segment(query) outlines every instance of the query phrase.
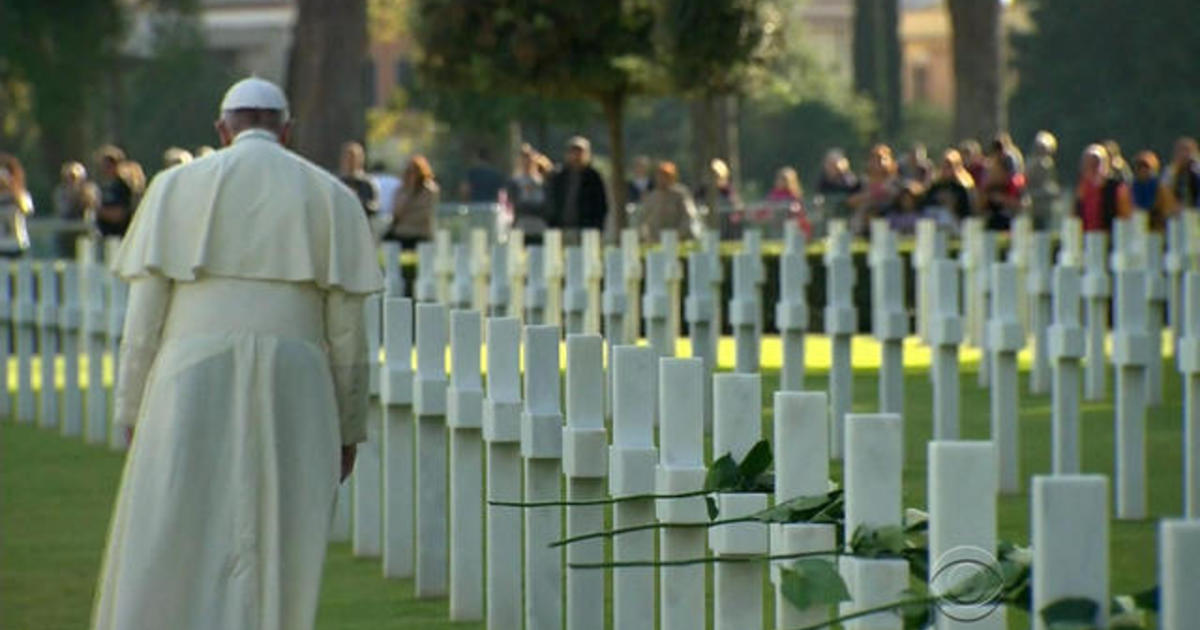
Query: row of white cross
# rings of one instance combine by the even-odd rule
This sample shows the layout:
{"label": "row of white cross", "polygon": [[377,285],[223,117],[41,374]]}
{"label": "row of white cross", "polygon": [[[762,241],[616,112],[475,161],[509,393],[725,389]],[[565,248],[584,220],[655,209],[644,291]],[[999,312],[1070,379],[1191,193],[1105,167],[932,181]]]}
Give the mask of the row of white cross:
{"label": "row of white cross", "polygon": [[[690,491],[702,488],[706,461],[726,453],[740,459],[761,435],[761,255],[744,252],[734,257],[729,319],[738,347],[736,372],[711,375],[713,357],[673,358],[671,272],[676,256],[652,252],[645,257],[646,281],[641,308],[648,344],[623,345],[640,277],[616,273],[632,259],[619,249],[607,252],[602,294],[603,320],[617,341],[586,332],[589,285],[578,248],[566,248],[566,284],[544,281],[549,245],[528,248],[528,281],[512,281],[519,260],[506,245],[493,250],[486,322],[459,286],[480,285],[481,266],[459,262],[449,277],[418,271],[417,287],[444,285],[456,309],[435,302],[415,304],[416,371],[409,362],[413,302],[401,297],[382,300],[386,357],[381,369],[382,449],[370,442],[355,474],[353,514],[343,513],[343,529],[360,555],[382,554],[387,577],[414,577],[418,597],[449,596],[452,620],[486,619],[491,628],[552,628],[653,627],[656,598],[662,628],[702,628],[707,615],[704,567],[676,566],[649,568],[613,568],[613,604],[604,605],[604,571],[564,567],[605,561],[605,543],[595,540],[568,545],[565,556],[548,542],[605,528],[604,506],[482,507],[479,490],[491,501],[577,501]],[[959,263],[936,253],[917,264],[926,341],[934,346],[935,438],[928,446],[931,573],[996,549],[996,493],[1019,491],[1016,353],[1027,344],[1018,297],[1029,295],[1031,320],[1049,328],[1035,352],[1053,365],[1054,475],[1033,478],[1031,535],[1034,551],[1033,611],[1064,597],[1085,597],[1101,603],[1098,624],[1108,615],[1108,479],[1078,472],[1079,361],[1085,354],[1079,311],[1082,276],[1067,247],[1051,269],[1047,235],[1033,234],[1034,256],[1000,263],[975,253],[970,244],[991,239],[976,233]],[[890,235],[878,234],[871,252],[874,334],[884,345],[879,414],[850,414],[849,341],[857,326],[848,233],[834,229],[826,247],[827,331],[835,338],[830,393],[801,391],[808,273],[802,239],[793,231],[782,258],[776,320],[785,339],[784,379],[775,397],[776,503],[829,491],[828,461],[840,453],[845,460],[846,540],[836,541],[832,525],[739,523],[711,528],[671,528],[660,531],[656,556],[653,532],[619,534],[611,540],[611,560],[676,560],[829,551],[841,548],[857,528],[901,525],[903,345],[909,326],[904,310],[903,265]],[[1200,522],[1189,520],[1161,524],[1162,627],[1181,628],[1200,615],[1195,568],[1200,558]],[[1125,390],[1145,388],[1145,372],[1130,372],[1117,387],[1117,516],[1129,519],[1145,515],[1144,406]],[[1122,370],[1145,369],[1152,356],[1145,306],[1151,267],[1118,257],[1113,363]],[[993,427],[991,442],[958,441],[958,350],[965,327],[987,339]],[[712,572],[715,628],[763,627],[761,563],[719,563]],[[843,556],[838,567],[853,596],[840,615],[899,600],[909,583],[906,561]],[[654,523],[705,523],[702,498],[646,499],[613,505],[611,527],[619,529]],[[719,285],[705,249],[688,257],[689,291],[684,310],[694,335],[709,342]],[[1180,273],[1180,310],[1189,315],[1180,342],[1180,365],[1194,389],[1196,358],[1187,358],[1200,334],[1200,274]],[[749,515],[767,507],[772,497],[757,492],[716,496],[722,519]],[[833,610],[796,610],[777,593],[775,627],[792,628],[829,618]],[[566,327],[566,418],[560,410],[560,327],[542,324],[559,308]],[[901,627],[898,616],[883,613],[854,620],[848,627]],[[437,244],[421,250],[422,268],[436,270]],[[969,627],[1005,627],[1002,609]],[[487,350],[487,391],[479,375],[482,326]],[[1195,428],[1197,391],[1188,389],[1187,426]],[[960,291],[983,321],[962,321]],[[705,418],[712,416],[712,453],[704,453]],[[523,293],[523,310],[496,297]],[[369,503],[378,493],[383,479],[383,517]],[[1189,446],[1185,456],[1192,476],[1198,449]],[[497,275],[524,291],[497,290]],[[943,609],[942,627],[958,627]],[[449,380],[443,358],[448,344],[451,360]]]}
{"label": "row of white cross", "polygon": [[[110,357],[115,376],[127,301],[127,287],[97,261],[95,242],[81,239],[78,260],[35,262],[27,258],[0,267],[0,385],[0,409],[10,410],[17,423],[38,423],[41,427],[57,429],[66,437],[83,436],[91,444],[107,444],[118,451],[126,448],[126,436],[111,423],[110,405],[103,385],[105,357]],[[15,354],[15,406],[10,398],[10,357]],[[56,386],[57,360],[61,354],[63,385],[61,396]],[[86,361],[86,389],[81,384],[80,360]],[[103,244],[107,252],[114,251],[119,241],[111,240]],[[42,387],[34,388],[35,371]]]}
{"label": "row of white cross", "polygon": [[[705,463],[725,453],[741,459],[761,435],[762,397],[759,369],[765,275],[758,235],[749,234],[733,263],[728,318],[738,347],[735,373],[714,374],[723,275],[712,236],[687,257],[687,299],[676,242],[668,234],[661,248],[641,257],[628,235],[619,249],[601,250],[598,234],[584,233],[581,247],[562,247],[561,236],[551,231],[541,246],[524,247],[519,237],[493,247],[478,233],[467,246],[451,246],[446,235],[421,248],[413,302],[405,294],[397,249],[385,248],[386,296],[368,299],[367,316],[372,353],[372,418],[355,473],[340,497],[332,535],[352,541],[355,554],[381,557],[385,577],[414,577],[417,597],[449,596],[451,619],[486,619],[490,628],[550,628],[653,627],[656,601],[662,628],[702,628],[708,613],[704,595],[711,587],[715,628],[763,628],[762,563],[719,563],[708,586],[703,566],[675,566],[650,568],[613,568],[613,602],[604,603],[605,571],[565,567],[606,560],[604,541],[569,544],[564,555],[548,542],[605,528],[605,506],[515,508],[483,501],[560,501],[576,501],[695,490],[703,485]],[[944,238],[922,224],[915,253],[917,333],[933,348],[934,440],[928,445],[931,576],[969,550],[995,550],[996,493],[1020,491],[1016,421],[1016,355],[1032,332],[1035,358],[1031,387],[1053,390],[1053,475],[1033,478],[1031,508],[1035,610],[1066,596],[1085,597],[1108,606],[1108,479],[1079,473],[1079,361],[1103,374],[1104,354],[1087,355],[1097,327],[1103,345],[1109,299],[1116,298],[1111,362],[1117,366],[1116,511],[1120,519],[1145,516],[1145,406],[1153,397],[1153,323],[1165,309],[1184,378],[1185,520],[1161,524],[1160,564],[1163,628],[1183,628],[1199,616],[1200,493],[1200,235],[1193,212],[1170,223],[1166,250],[1134,222],[1118,222],[1111,259],[1104,235],[1079,235],[1077,222],[1065,226],[1057,267],[1050,264],[1049,236],[1015,229],[1008,262],[997,263],[994,239],[969,220],[960,261],[947,259]],[[837,542],[832,525],[738,523],[711,528],[673,528],[652,532],[621,534],[611,540],[612,560],[684,560],[708,555],[733,558],[842,549],[857,528],[902,524],[903,340],[909,331],[904,301],[904,264],[891,233],[872,227],[872,333],[883,345],[878,414],[851,414],[850,339],[857,330],[849,233],[835,225],[825,244],[826,329],[834,347],[829,392],[803,392],[810,273],[802,236],[790,230],[780,265],[776,318],[785,351],[780,390],[774,394],[775,494],[741,493],[716,496],[722,519],[748,515],[775,503],[829,491],[829,459],[844,459],[845,539]],[[75,362],[84,348],[90,385],[103,383],[103,354],[118,350],[126,289],[86,255],[77,262],[0,265],[0,273],[16,273],[15,291],[0,291],[18,356],[16,417],[120,447],[102,387],[88,387],[85,423]],[[964,336],[986,349],[993,418],[991,442],[958,441],[958,350]],[[843,557],[836,561],[852,595],[841,615],[898,600],[910,582],[905,560]],[[628,500],[612,507],[612,527],[708,521],[703,499]],[[67,371],[63,395],[45,386],[37,403],[31,381],[35,339],[46,371],[60,351]],[[781,574],[772,567],[777,628],[792,628],[831,617],[831,609],[795,610],[778,592]],[[673,358],[682,318],[688,322],[694,358]],[[900,627],[899,617],[883,613],[855,620],[849,627]],[[566,423],[560,408],[560,343],[566,328]],[[968,627],[1004,627],[1002,610]],[[1100,302],[1104,300],[1083,326],[1079,304]],[[487,390],[481,376],[481,347],[487,347]],[[646,328],[648,345],[635,347],[639,322]]]}

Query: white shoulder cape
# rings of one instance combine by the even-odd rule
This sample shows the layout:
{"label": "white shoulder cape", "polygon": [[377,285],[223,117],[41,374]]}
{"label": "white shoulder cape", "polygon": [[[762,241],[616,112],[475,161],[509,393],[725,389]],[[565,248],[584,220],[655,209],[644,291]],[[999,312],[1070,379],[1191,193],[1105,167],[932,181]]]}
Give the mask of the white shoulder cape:
{"label": "white shoulder cape", "polygon": [[205,275],[264,280],[312,282],[324,289],[336,288],[355,295],[382,291],[383,281],[368,223],[357,197],[336,178],[278,144],[269,133],[255,130],[242,133],[231,146],[199,160],[161,172],[151,183],[112,265],[115,273],[125,279],[157,274],[177,281],[192,281]]}

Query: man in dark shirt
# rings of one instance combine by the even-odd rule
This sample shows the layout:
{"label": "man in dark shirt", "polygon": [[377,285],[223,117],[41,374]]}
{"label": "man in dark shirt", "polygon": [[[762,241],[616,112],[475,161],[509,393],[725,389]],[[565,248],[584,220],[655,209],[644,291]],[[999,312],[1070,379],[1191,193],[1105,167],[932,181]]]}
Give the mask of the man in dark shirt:
{"label": "man in dark shirt", "polygon": [[548,221],[551,227],[569,230],[592,229],[604,229],[608,206],[605,184],[601,175],[591,164],[590,142],[585,138],[578,136],[569,139],[564,166],[553,175],[550,181],[550,211]]}
{"label": "man in dark shirt", "polygon": [[361,144],[352,141],[344,144],[342,148],[339,179],[355,193],[368,217],[374,215],[379,206],[379,193],[375,183],[370,178],[365,171],[365,152]]}
{"label": "man in dark shirt", "polygon": [[489,152],[485,148],[481,148],[476,152],[471,166],[467,169],[462,188],[463,198],[472,203],[495,203],[499,201],[500,191],[505,188],[507,182],[505,176],[497,169],[491,165]]}
{"label": "man in dark shirt", "polygon": [[123,236],[128,228],[134,212],[133,201],[133,189],[119,176],[119,166],[125,159],[125,153],[117,147],[109,145],[101,148],[97,151],[98,160],[100,200],[96,218],[97,229],[104,236]]}

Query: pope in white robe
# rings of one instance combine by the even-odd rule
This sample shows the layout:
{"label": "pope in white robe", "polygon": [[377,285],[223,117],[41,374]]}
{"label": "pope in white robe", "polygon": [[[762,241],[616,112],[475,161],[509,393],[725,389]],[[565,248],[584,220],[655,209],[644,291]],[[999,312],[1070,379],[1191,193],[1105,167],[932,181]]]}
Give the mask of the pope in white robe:
{"label": "pope in white robe", "polygon": [[152,181],[113,265],[115,273],[130,282],[129,305],[115,401],[115,421],[134,432],[110,529],[93,615],[94,629],[113,630],[300,630],[312,628],[337,485],[353,463],[353,445],[365,439],[367,360],[362,298],[383,288],[375,247],[357,197],[334,177],[286,149],[287,103],[281,89],[265,81],[247,78],[227,92],[217,126],[226,147],[208,156],[163,172]]}

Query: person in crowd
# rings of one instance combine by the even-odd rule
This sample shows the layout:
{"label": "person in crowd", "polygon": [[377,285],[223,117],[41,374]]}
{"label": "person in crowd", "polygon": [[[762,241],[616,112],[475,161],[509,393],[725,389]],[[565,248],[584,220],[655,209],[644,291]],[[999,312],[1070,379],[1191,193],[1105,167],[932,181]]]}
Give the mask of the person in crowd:
{"label": "person in crowd", "polygon": [[1027,188],[1030,196],[1032,221],[1035,230],[1046,230],[1051,228],[1055,220],[1054,211],[1061,193],[1057,177],[1055,158],[1058,146],[1057,139],[1048,131],[1043,130],[1036,133],[1026,170]]}
{"label": "person in crowd", "polygon": [[390,218],[393,213],[396,193],[402,185],[402,180],[391,172],[383,161],[374,161],[368,170],[367,175],[378,192],[378,207],[376,211],[377,215]]}
{"label": "person in crowd", "polygon": [[1024,176],[1020,170],[1020,161],[1016,154],[1007,150],[992,152],[984,184],[979,197],[980,209],[985,222],[985,228],[990,231],[1006,231],[1010,229],[1011,221],[1026,207],[1026,184]]}
{"label": "person in crowd", "polygon": [[409,249],[415,248],[417,243],[431,239],[433,234],[433,221],[440,193],[431,165],[423,155],[414,155],[405,171],[402,186],[397,190],[395,199],[391,225],[385,238],[399,241],[404,248]]}
{"label": "person in crowd", "polygon": [[1114,140],[1110,139],[1104,141],[1103,144],[1109,156],[1110,168],[1110,174],[1121,179],[1122,182],[1129,183],[1133,181],[1133,174],[1132,169],[1124,157],[1119,143]]}
{"label": "person in crowd", "polygon": [[773,188],[766,197],[767,201],[779,203],[786,203],[788,207],[787,219],[795,222],[806,235],[811,235],[811,229],[803,199],[803,191],[797,171],[791,167],[783,167],[777,171]]}
{"label": "person in crowd", "polygon": [[546,176],[552,169],[549,159],[542,155],[527,143],[522,145],[519,156],[517,169],[508,183],[508,198],[513,206],[514,220],[513,227],[522,230],[530,244],[539,243],[546,228]]}
{"label": "person in crowd", "polygon": [[839,148],[834,148],[827,152],[823,160],[821,173],[817,185],[817,192],[826,196],[845,196],[858,192],[861,188],[861,183],[858,177],[851,169],[850,163],[844,152]]}
{"label": "person in crowd", "polygon": [[933,166],[928,156],[928,151],[925,145],[920,143],[915,143],[909,151],[905,153],[898,166],[898,173],[903,182],[915,184],[922,189],[928,185],[933,175]]}
{"label": "person in crowd", "polygon": [[1182,209],[1200,206],[1200,150],[1195,139],[1190,137],[1181,137],[1175,143],[1172,161],[1163,174],[1161,184],[1164,197],[1164,213],[1169,216]]}
{"label": "person in crowd", "polygon": [[199,159],[205,157],[214,153],[215,151],[212,146],[202,145],[197,147],[193,154],[195,159]]}
{"label": "person in crowd", "polygon": [[500,192],[505,189],[506,181],[502,173],[491,164],[490,153],[486,147],[480,147],[472,157],[472,162],[465,173],[465,177],[460,187],[460,196],[469,203],[496,203],[500,201]]}
{"label": "person in crowd", "polygon": [[681,241],[691,239],[694,234],[694,221],[696,217],[696,210],[690,191],[678,181],[677,165],[668,161],[660,162],[655,172],[654,184],[644,198],[642,204],[640,228],[641,237],[644,242],[658,243],[662,230],[672,229],[676,231]]}
{"label": "person in crowd", "polygon": [[34,204],[25,184],[25,172],[19,160],[13,155],[0,153],[0,256],[15,257],[24,254],[31,246],[26,222],[26,218],[34,213]]}
{"label": "person in crowd", "polygon": [[985,158],[985,168],[989,167],[1001,160],[1007,159],[1009,164],[999,166],[1003,168],[1006,166],[1011,167],[1012,172],[1023,174],[1025,169],[1023,155],[1008,132],[1001,131],[996,134],[989,145]]}
{"label": "person in crowd", "polygon": [[627,202],[636,204],[642,202],[644,198],[653,188],[658,175],[651,173],[651,162],[649,156],[639,155],[633,160],[633,175],[627,183]]}
{"label": "person in crowd", "polygon": [[731,172],[726,162],[718,158],[714,158],[709,163],[701,183],[697,189],[695,198],[703,204],[698,210],[701,223],[711,229],[716,229],[720,227],[722,213],[737,209],[740,205],[740,201],[733,186]]}
{"label": "person in crowd", "polygon": [[901,185],[897,173],[897,168],[890,146],[878,143],[869,150],[866,168],[865,182],[862,190],[848,198],[847,202],[854,212],[851,221],[851,229],[854,233],[865,234],[872,218],[885,216],[895,203]]}
{"label": "person in crowd", "polygon": [[170,147],[163,152],[163,169],[165,169],[191,162],[194,156],[186,150],[179,147]]}
{"label": "person in crowd", "polygon": [[983,186],[985,173],[987,167],[980,143],[976,139],[969,138],[961,141],[958,146],[958,149],[962,158],[964,166],[971,175],[977,190]]}
{"label": "person in crowd", "polygon": [[372,217],[379,210],[379,191],[373,180],[368,176],[365,170],[365,150],[360,143],[353,141],[342,144],[339,166],[339,180],[356,194],[364,211],[368,217]]}
{"label": "person in crowd", "polygon": [[1133,176],[1129,185],[1132,206],[1135,210],[1147,213],[1148,222],[1152,229],[1162,230],[1164,221],[1163,211],[1164,201],[1161,193],[1160,164],[1158,156],[1152,151],[1144,150],[1134,155],[1132,169]]}
{"label": "person in crowd", "polygon": [[957,229],[958,224],[970,215],[975,204],[974,197],[975,193],[974,180],[964,166],[961,155],[956,149],[948,149],[943,154],[940,166],[929,187],[921,197],[920,204],[926,214],[935,219],[939,225],[951,229]]}
{"label": "person in crowd", "polygon": [[123,151],[116,146],[108,145],[98,149],[97,160],[99,175],[100,204],[96,216],[96,227],[102,236],[123,236],[128,228],[135,210],[136,182],[129,181],[130,168],[126,164],[127,160]]}
{"label": "person in crowd", "polygon": [[888,210],[886,216],[889,227],[892,231],[902,235],[914,235],[917,221],[921,218],[921,207],[922,189],[916,181],[903,183],[898,190],[894,204]]}
{"label": "person in crowd", "polygon": [[61,229],[56,239],[59,256],[71,257],[75,250],[75,244],[78,238],[88,233],[86,226],[94,224],[94,216],[99,203],[100,193],[95,184],[88,179],[86,168],[81,162],[71,161],[63,165],[60,172],[60,182],[55,188],[53,195],[56,218],[79,225],[77,229]]}
{"label": "person in crowd", "polygon": [[276,85],[254,77],[236,83],[222,100],[217,128],[225,148],[210,158],[163,171],[156,178],[111,265],[115,276],[129,283],[128,306],[113,407],[114,428],[131,441],[109,531],[92,618],[92,630],[152,628],[251,630],[313,627],[337,484],[352,471],[358,443],[366,440],[368,353],[363,310],[365,297],[384,288],[372,236],[356,196],[334,177],[284,148],[289,132],[286,97]]}
{"label": "person in crowd", "polygon": [[566,230],[605,229],[608,210],[608,200],[604,180],[600,173],[592,166],[590,142],[581,136],[575,136],[568,141],[564,164],[551,178],[549,184],[549,196],[550,208],[547,218],[548,226]]}
{"label": "person in crowd", "polygon": [[1077,186],[1075,203],[1076,213],[1081,219],[1083,230],[1087,232],[1098,231],[1109,232],[1115,219],[1129,216],[1132,211],[1132,204],[1128,185],[1111,173],[1110,161],[1106,148],[1101,144],[1091,144],[1084,151],[1081,161],[1079,182]]}
{"label": "person in crowd", "polygon": [[842,219],[849,218],[850,210],[846,202],[847,198],[860,190],[862,185],[858,177],[852,170],[848,159],[840,148],[834,148],[827,152],[823,159],[821,173],[817,183],[817,205],[824,208],[827,217]]}
{"label": "person in crowd", "polygon": [[797,171],[791,167],[782,167],[777,171],[773,187],[768,193],[766,198],[770,201],[798,201],[802,199],[802,190]]}

